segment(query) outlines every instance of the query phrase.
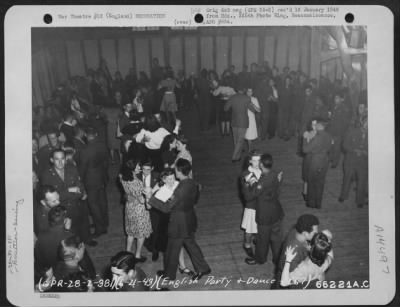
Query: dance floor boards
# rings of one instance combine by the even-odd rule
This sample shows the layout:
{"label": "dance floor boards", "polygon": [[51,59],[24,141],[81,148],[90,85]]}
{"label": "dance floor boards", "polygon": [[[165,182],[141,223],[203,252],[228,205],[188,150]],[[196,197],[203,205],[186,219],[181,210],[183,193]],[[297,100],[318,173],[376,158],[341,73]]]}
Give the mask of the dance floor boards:
{"label": "dance floor boards", "polygon": [[[197,132],[196,116],[192,113],[182,114],[184,132],[189,137],[194,167],[194,178],[201,183],[203,188],[197,210],[199,225],[196,238],[212,270],[213,280],[224,278],[231,279],[231,283],[212,284],[212,278],[203,277],[197,284],[182,284],[175,290],[241,290],[270,289],[269,283],[273,276],[273,267],[270,254],[265,265],[248,266],[244,261],[246,256],[242,247],[243,232],[240,228],[243,206],[238,195],[237,178],[241,171],[241,165],[231,163],[232,143],[231,137],[222,138],[215,131],[200,136]],[[276,139],[255,142],[253,147],[273,155],[275,169],[283,171],[284,176],[280,199],[286,216],[283,221],[283,236],[292,227],[299,215],[306,213],[316,214],[320,221],[320,229],[330,229],[333,235],[334,262],[327,274],[327,280],[361,282],[369,278],[368,219],[368,207],[357,208],[354,202],[355,192],[352,191],[350,199],[341,204],[337,201],[340,191],[342,172],[340,168],[328,170],[323,203],[321,210],[307,208],[302,200],[301,159],[296,154],[296,139],[285,141]],[[113,181],[108,187],[110,218],[110,225],[108,234],[98,238],[99,246],[88,249],[99,272],[108,264],[111,257],[125,247],[125,237],[123,227],[123,207],[119,204],[120,194]],[[162,268],[162,256],[155,264],[151,260],[151,254],[144,248],[142,254],[148,258],[146,262],[140,265],[149,277],[155,277],[156,271]],[[111,178],[115,178],[119,167],[115,165],[110,170]],[[189,258],[186,254],[186,266],[193,268]],[[177,279],[182,281],[185,276],[177,272]]]}

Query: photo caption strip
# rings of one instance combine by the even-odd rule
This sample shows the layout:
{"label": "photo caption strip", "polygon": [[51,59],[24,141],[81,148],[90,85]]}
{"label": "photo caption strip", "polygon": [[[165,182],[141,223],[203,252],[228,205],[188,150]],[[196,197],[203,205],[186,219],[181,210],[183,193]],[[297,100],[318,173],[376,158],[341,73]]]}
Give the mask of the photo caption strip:
{"label": "photo caption strip", "polygon": [[[121,305],[219,305],[245,305],[286,304],[318,304],[323,301],[332,304],[385,304],[394,296],[395,287],[394,147],[393,48],[393,16],[389,9],[382,6],[299,6],[165,6],[161,7],[133,6],[14,6],[8,10],[5,20],[5,59],[6,177],[7,252],[7,296],[13,304],[31,306],[35,305],[50,306],[68,305],[78,306],[85,297],[85,303],[92,305],[113,305],[117,299]],[[32,167],[29,153],[32,149],[29,140],[32,131],[30,111],[22,113],[18,110],[31,110],[32,97],[31,28],[36,27],[159,27],[262,26],[337,26],[346,25],[346,16],[350,12],[354,17],[353,24],[366,26],[368,30],[368,88],[370,141],[369,176],[369,223],[370,279],[364,289],[353,286],[341,291],[341,283],[352,285],[352,281],[344,281],[321,283],[322,290],[314,291],[295,290],[283,292],[279,291],[208,291],[206,296],[203,291],[150,293],[135,293],[135,301],[128,293],[104,293],[42,294],[33,292],[33,257],[32,184],[30,174]],[[196,22],[195,17],[202,15],[202,22]],[[47,13],[52,19],[43,20]],[[16,88],[16,84],[25,89],[21,91]],[[384,130],[386,138],[379,137]]]}

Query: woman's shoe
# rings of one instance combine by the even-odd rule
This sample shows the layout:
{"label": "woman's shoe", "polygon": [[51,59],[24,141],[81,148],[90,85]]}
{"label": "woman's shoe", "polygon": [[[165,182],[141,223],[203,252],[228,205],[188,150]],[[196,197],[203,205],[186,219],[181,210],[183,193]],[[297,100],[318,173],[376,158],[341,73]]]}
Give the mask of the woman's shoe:
{"label": "woman's shoe", "polygon": [[142,263],[146,261],[148,259],[146,257],[142,256],[139,258],[135,257],[135,260],[140,263]]}
{"label": "woman's shoe", "polygon": [[183,268],[178,267],[178,269],[181,274],[185,274],[191,276],[193,276],[195,273],[189,269],[185,267],[186,268],[181,269]]}

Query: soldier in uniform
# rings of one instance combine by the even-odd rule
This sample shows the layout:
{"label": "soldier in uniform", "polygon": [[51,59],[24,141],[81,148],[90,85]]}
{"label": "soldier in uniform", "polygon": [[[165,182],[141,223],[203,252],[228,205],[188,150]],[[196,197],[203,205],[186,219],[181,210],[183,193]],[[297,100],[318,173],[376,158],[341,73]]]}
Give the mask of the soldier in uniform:
{"label": "soldier in uniform", "polygon": [[344,92],[340,92],[335,94],[334,99],[334,106],[331,115],[329,124],[327,130],[333,138],[334,142],[330,153],[331,167],[336,168],[340,160],[341,150],[342,146],[343,138],[350,124],[351,116],[350,111],[344,102]]}
{"label": "soldier in uniform", "polygon": [[55,188],[51,186],[47,185],[43,185],[40,190],[38,197],[40,202],[34,206],[34,230],[36,235],[39,235],[39,233],[49,230],[48,215],[50,209],[59,205],[60,203],[59,199],[59,195]]}
{"label": "soldier in uniform", "polygon": [[37,154],[38,164],[37,168],[38,172],[37,175],[41,178],[43,172],[49,168],[50,166],[50,156],[52,152],[56,149],[57,149],[61,148],[61,144],[59,140],[59,132],[55,129],[49,129],[49,130],[46,134],[46,136],[48,143],[41,148],[40,149]]}
{"label": "soldier in uniform", "polygon": [[67,210],[68,217],[71,218],[72,222],[71,230],[82,238],[86,244],[93,246],[98,243],[90,239],[89,223],[88,216],[88,211],[87,207],[81,200],[88,198],[82,183],[77,168],[70,164],[66,166],[65,152],[61,149],[57,149],[52,152],[50,159],[52,166],[43,172],[41,183],[44,185],[51,185],[58,191],[60,198],[60,204],[64,206]]}
{"label": "soldier in uniform", "polygon": [[98,139],[98,135],[96,130],[92,128],[88,128],[86,132],[88,143],[86,147],[81,150],[79,157],[79,171],[87,192],[89,209],[91,213],[96,230],[96,237],[107,232],[108,222],[108,209],[107,196],[105,191],[108,178],[108,150],[105,144]]}
{"label": "soldier in uniform", "polygon": [[303,144],[303,152],[306,154],[310,154],[307,193],[307,206],[313,208],[321,208],[323,192],[329,161],[329,157],[328,155],[332,145],[332,138],[330,134],[325,131],[326,122],[322,119],[316,119],[316,131],[310,136],[311,140]]}
{"label": "soldier in uniform", "polygon": [[339,202],[342,202],[348,198],[352,179],[355,176],[357,183],[356,202],[358,207],[360,208],[367,203],[368,174],[368,123],[366,118],[362,121],[362,126],[351,129],[346,136],[343,143],[343,147],[345,152],[344,165],[344,170],[343,183],[339,200]]}

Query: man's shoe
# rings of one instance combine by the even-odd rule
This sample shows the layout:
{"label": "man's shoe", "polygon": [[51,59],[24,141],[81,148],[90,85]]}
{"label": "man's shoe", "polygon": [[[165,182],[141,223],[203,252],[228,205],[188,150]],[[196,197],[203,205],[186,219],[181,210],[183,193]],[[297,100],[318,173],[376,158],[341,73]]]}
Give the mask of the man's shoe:
{"label": "man's shoe", "polygon": [[165,275],[165,271],[163,270],[158,270],[156,274],[158,275],[156,276],[160,276],[163,277]]}
{"label": "man's shoe", "polygon": [[248,265],[256,265],[257,263],[257,261],[253,258],[246,258],[245,261]]}
{"label": "man's shoe", "polygon": [[106,230],[99,232],[94,232],[96,233],[92,236],[95,238],[97,238],[104,234],[107,234],[107,230]]}
{"label": "man's shoe", "polygon": [[85,245],[89,246],[94,247],[98,245],[98,242],[92,239],[93,240],[91,240],[87,242],[85,242]]}
{"label": "man's shoe", "polygon": [[198,280],[202,278],[202,277],[211,273],[211,269],[206,270],[208,271],[202,272],[197,272],[193,275],[192,280]]}
{"label": "man's shoe", "polygon": [[[165,275],[165,271],[163,270],[158,270],[156,274],[157,274],[157,276],[161,277],[161,279],[168,281],[172,280],[171,278]],[[172,279],[175,280],[175,279],[176,278]]]}
{"label": "man's shoe", "polygon": [[158,260],[159,256],[159,252],[157,251],[155,252],[153,252],[152,255],[152,261],[154,262]]}
{"label": "man's shoe", "polygon": [[342,203],[346,200],[342,197],[339,197],[338,201],[341,203]]}

